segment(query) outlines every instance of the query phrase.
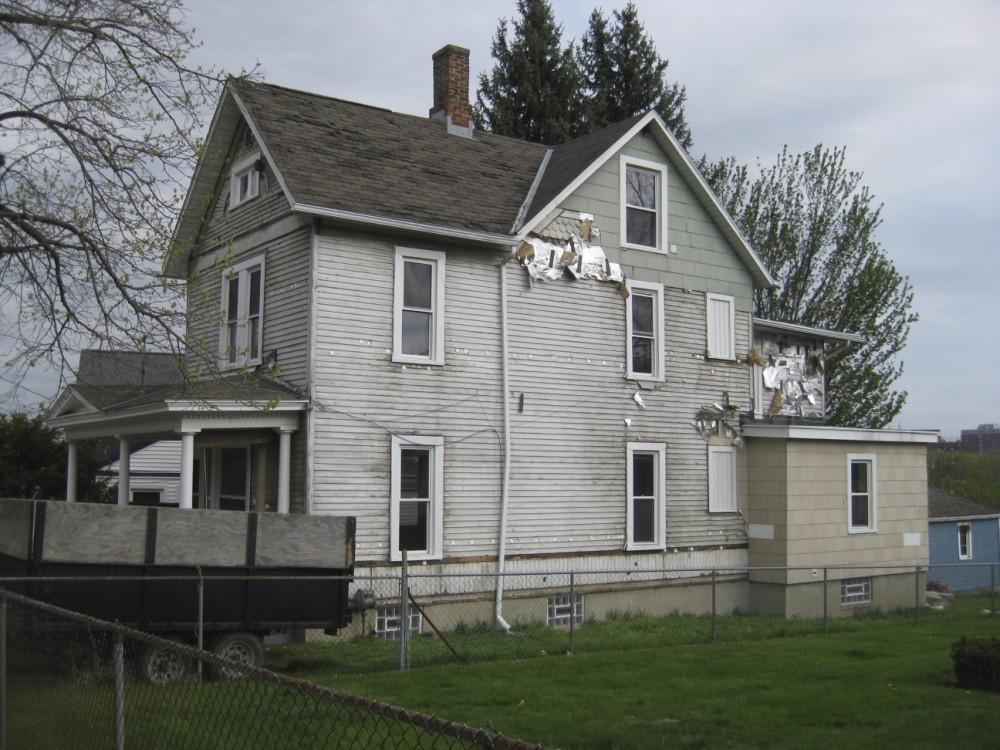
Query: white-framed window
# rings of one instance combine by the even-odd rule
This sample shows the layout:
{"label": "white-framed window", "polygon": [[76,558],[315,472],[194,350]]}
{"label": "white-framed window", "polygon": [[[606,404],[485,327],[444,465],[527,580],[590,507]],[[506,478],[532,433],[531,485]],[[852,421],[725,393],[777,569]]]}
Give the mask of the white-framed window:
{"label": "white-framed window", "polygon": [[665,464],[666,448],[664,443],[629,443],[627,447],[627,546],[628,550],[662,549],[664,545],[666,524],[665,519]]}
{"label": "white-framed window", "polygon": [[627,284],[629,295],[626,305],[628,349],[627,354],[627,378],[660,381],[664,380],[664,319],[663,286],[659,284],[628,280]]}
{"label": "white-framed window", "polygon": [[869,576],[862,578],[857,578],[845,579],[841,581],[841,604],[843,605],[871,603],[872,599],[872,580]]}
{"label": "white-framed window", "polygon": [[960,560],[969,560],[973,559],[972,537],[972,529],[970,523],[959,523],[957,528],[958,530],[958,551]]}
{"label": "white-framed window", "polygon": [[[399,640],[401,633],[401,619],[398,606],[389,606],[376,608],[376,616],[375,633],[377,637],[389,640]],[[415,608],[408,608],[408,631],[410,635],[420,635],[422,627],[422,617],[420,611]]]}
{"label": "white-framed window", "polygon": [[623,156],[620,160],[620,193],[621,197],[620,218],[620,241],[623,248],[664,251],[666,234],[666,169],[664,164]]}
{"label": "white-framed window", "polygon": [[445,252],[396,247],[394,277],[394,315],[393,360],[397,362],[432,364],[444,364],[445,276]]}
{"label": "white-framed window", "polygon": [[263,257],[258,257],[235,265],[223,272],[222,289],[221,295],[223,320],[220,335],[220,354],[223,367],[234,367],[261,363],[264,268]]}
{"label": "white-framed window", "polygon": [[258,196],[260,191],[261,167],[261,156],[259,152],[255,152],[234,163],[230,172],[230,208],[234,208]]}
{"label": "white-framed window", "polygon": [[735,334],[735,302],[732,296],[710,293],[706,293],[707,337],[707,354],[708,358],[732,360],[736,359]]}
{"label": "white-framed window", "polygon": [[709,445],[708,450],[709,504],[709,512],[737,512],[737,455],[735,446],[725,446]]}
{"label": "white-framed window", "polygon": [[877,467],[875,454],[849,454],[848,459],[848,501],[849,533],[873,532],[877,530]]}
{"label": "white-framed window", "polygon": [[408,561],[440,558],[442,547],[444,446],[442,436],[397,436],[392,436],[391,478],[391,526],[390,530],[391,560],[398,561],[402,559],[402,550],[406,548]]}
{"label": "white-framed window", "polygon": [[584,620],[584,595],[575,593],[572,598],[568,595],[555,595],[548,597],[547,606],[547,626],[552,627],[565,627],[571,624],[582,624]]}

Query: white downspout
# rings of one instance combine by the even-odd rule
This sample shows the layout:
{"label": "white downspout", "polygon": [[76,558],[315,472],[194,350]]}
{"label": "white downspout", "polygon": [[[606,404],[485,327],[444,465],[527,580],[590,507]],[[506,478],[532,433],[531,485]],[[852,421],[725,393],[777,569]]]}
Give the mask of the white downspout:
{"label": "white downspout", "polygon": [[500,265],[500,276],[501,308],[500,312],[501,336],[502,404],[503,413],[502,464],[501,494],[495,608],[496,621],[504,632],[511,632],[511,626],[502,616],[504,586],[505,556],[510,468],[510,427],[507,310],[507,293],[506,270],[507,264],[514,256],[510,255]]}

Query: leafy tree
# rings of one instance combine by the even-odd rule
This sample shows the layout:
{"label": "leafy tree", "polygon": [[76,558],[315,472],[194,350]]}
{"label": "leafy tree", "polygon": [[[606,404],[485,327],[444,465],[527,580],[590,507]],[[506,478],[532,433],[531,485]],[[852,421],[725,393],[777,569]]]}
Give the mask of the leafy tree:
{"label": "leafy tree", "polygon": [[507,19],[501,19],[491,47],[492,55],[497,63],[489,74],[481,74],[474,108],[475,126],[498,134],[555,146],[571,138],[580,119],[579,90],[579,71],[575,61],[572,45],[562,48],[562,27],[556,24],[550,4],[545,0],[516,0],[520,19],[513,22],[513,36],[509,34]]}
{"label": "leafy tree", "polygon": [[67,355],[89,345],[113,349],[178,348],[176,334],[182,326],[181,291],[156,277],[169,244],[180,193],[196,159],[202,107],[213,97],[218,80],[184,62],[193,45],[177,0],[0,0],[0,224],[0,357],[16,383],[38,362],[67,365]]}
{"label": "leafy tree", "polygon": [[692,146],[691,132],[685,119],[683,106],[686,99],[686,89],[678,84],[668,84],[664,76],[670,62],[660,57],[638,17],[638,10],[632,1],[624,9],[614,11],[615,24],[610,29],[608,20],[598,8],[592,12],[587,32],[582,38],[577,56],[584,83],[585,131],[592,131],[654,108],[658,112],[684,147]]}
{"label": "leafy tree", "polygon": [[881,221],[881,207],[861,181],[863,174],[845,168],[845,150],[819,147],[795,156],[784,149],[773,166],[760,167],[760,176],[752,181],[748,169],[730,158],[714,164],[702,162],[703,171],[750,242],[779,283],[776,288],[755,290],[754,313],[763,318],[860,334],[866,340],[830,357],[826,366],[828,389],[827,418],[831,424],[875,428],[886,426],[900,411],[908,394],[891,389],[904,370],[898,358],[917,316],[912,310],[913,291],[908,279],[899,273],[874,236]]}
{"label": "leafy tree", "polygon": [[[67,449],[57,430],[47,428],[41,415],[30,417],[22,412],[8,415],[0,414],[0,497],[55,499],[64,499],[67,481]],[[94,442],[83,442],[78,445],[78,476],[77,485],[78,499],[86,501],[108,501],[111,493],[107,486],[95,476],[102,463]]]}
{"label": "leafy tree", "polygon": [[929,470],[928,482],[930,486],[949,491],[989,507],[1000,508],[1000,452],[973,453],[959,450],[949,450],[937,448],[928,452]]}

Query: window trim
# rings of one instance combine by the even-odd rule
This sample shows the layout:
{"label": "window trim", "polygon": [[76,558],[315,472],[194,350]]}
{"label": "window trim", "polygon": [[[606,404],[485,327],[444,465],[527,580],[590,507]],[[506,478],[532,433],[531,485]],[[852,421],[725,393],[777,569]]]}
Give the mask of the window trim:
{"label": "window trim", "polygon": [[[667,222],[666,210],[668,205],[666,198],[667,190],[667,168],[665,164],[624,155],[620,155],[619,176],[620,245],[622,249],[632,249],[666,254]],[[648,246],[627,242],[627,173],[628,169],[655,173],[656,181],[656,210],[655,246]]]}
{"label": "window trim", "polygon": [[[973,545],[972,524],[968,522],[959,522],[957,525],[958,541],[958,559],[964,561],[973,559]],[[962,550],[963,546],[963,531],[966,543],[965,545],[966,549],[964,555]]]}
{"label": "window trim", "polygon": [[[665,549],[666,531],[666,443],[629,442],[627,446],[626,463],[626,547],[627,551],[661,550]],[[638,454],[651,454],[655,455],[656,476],[654,480],[654,539],[650,542],[636,542],[633,537],[634,533],[634,501],[633,490],[634,456]]]}
{"label": "window trim", "polygon": [[[737,478],[737,459],[735,446],[708,445],[708,471],[709,513],[737,513],[739,508]],[[728,486],[731,504],[720,508],[720,492],[723,488],[719,487],[717,482],[713,481],[714,476],[713,465],[719,466],[712,458],[721,454],[731,455],[731,475],[721,478]]]}
{"label": "window trim", "polygon": [[[665,379],[664,355],[665,351],[664,300],[664,288],[662,284],[631,280],[627,280],[626,284],[629,294],[626,304],[626,377],[630,379],[661,382]],[[634,369],[632,340],[633,336],[633,300],[635,296],[652,297],[654,309],[652,359],[652,373],[641,373]]]}
{"label": "window trim", "polygon": [[[219,355],[220,369],[228,370],[257,365],[263,361],[263,340],[265,297],[265,255],[259,255],[236,264],[223,270],[221,284],[221,314],[219,338]],[[257,316],[257,357],[250,356],[252,349],[247,331],[249,327],[250,279],[254,271],[260,269],[259,309]],[[228,317],[229,301],[229,283],[234,277],[238,277],[238,306],[236,322],[236,346],[233,352],[229,352],[229,338],[230,322]]]}
{"label": "window trim", "polygon": [[[709,359],[736,361],[735,298],[730,295],[706,292],[706,354]],[[713,302],[726,302],[728,306],[728,314],[726,324],[728,331],[725,342],[720,342],[714,334],[717,325],[713,325],[717,318],[713,313],[714,307]],[[722,344],[721,349],[718,344]]]}
{"label": "window trim", "polygon": [[[392,361],[400,363],[438,365],[445,364],[445,277],[446,253],[442,251],[427,250],[403,247],[396,247],[394,261],[393,330],[393,346]],[[425,263],[433,267],[431,312],[432,316],[430,351],[428,357],[403,353],[403,303],[405,266],[407,262]]]}
{"label": "window trim", "polygon": [[[234,163],[230,171],[230,193],[229,208],[232,209],[249,202],[260,196],[260,188],[261,172],[260,165],[261,155],[260,151],[256,151]],[[250,177],[249,191],[243,198],[240,193],[240,182],[245,175]]]}
{"label": "window trim", "polygon": [[403,559],[399,546],[399,522],[401,495],[401,449],[412,447],[425,447],[430,449],[430,471],[429,506],[427,515],[429,548],[424,551],[408,551],[407,556],[408,561],[441,559],[443,546],[444,461],[444,439],[440,436],[414,435],[392,435],[391,445],[390,542],[390,561],[399,562]]}
{"label": "window trim", "polygon": [[[847,467],[847,524],[849,534],[877,533],[877,510],[878,506],[877,497],[877,458],[875,454],[853,454],[848,454]],[[856,493],[852,485],[852,468],[855,463],[867,463],[869,467],[869,486],[866,493]],[[853,521],[853,499],[856,494],[868,494],[868,502],[869,523],[865,526],[855,525]]]}

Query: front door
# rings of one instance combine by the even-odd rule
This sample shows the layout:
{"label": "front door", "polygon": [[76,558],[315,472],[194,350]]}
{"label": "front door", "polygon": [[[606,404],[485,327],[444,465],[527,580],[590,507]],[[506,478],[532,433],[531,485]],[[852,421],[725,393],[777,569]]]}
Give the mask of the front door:
{"label": "front door", "polygon": [[[200,460],[196,461],[195,486],[196,507],[218,510],[228,510],[247,511],[255,508],[256,504],[253,489],[253,448],[249,446],[229,448],[207,448],[201,451]],[[202,493],[201,488],[207,488],[207,492]]]}

